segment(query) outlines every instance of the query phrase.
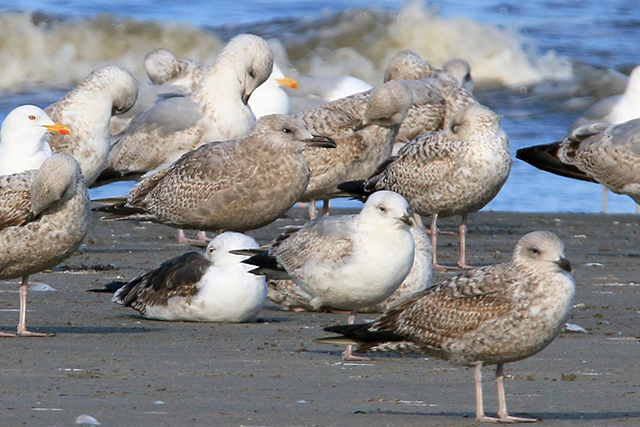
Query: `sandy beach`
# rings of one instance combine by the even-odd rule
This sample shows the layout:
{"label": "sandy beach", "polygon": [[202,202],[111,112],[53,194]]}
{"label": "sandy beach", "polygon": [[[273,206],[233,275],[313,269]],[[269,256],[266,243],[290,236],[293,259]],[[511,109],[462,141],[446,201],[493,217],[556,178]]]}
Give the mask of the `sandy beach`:
{"label": "sandy beach", "polygon": [[[460,426],[475,425],[473,375],[470,369],[419,356],[373,355],[370,362],[342,363],[340,347],[316,343],[314,339],[327,336],[322,327],[346,322],[346,314],[285,312],[269,303],[253,324],[205,324],[152,321],[141,318],[135,311],[111,303],[109,294],[87,292],[115,279],[128,280],[170,258],[195,249],[176,243],[176,230],[158,224],[102,221],[95,214],[90,230],[80,250],[55,270],[31,276],[31,282],[49,284],[56,292],[32,291],[29,295],[27,324],[33,331],[56,332],[55,338],[2,339],[2,383],[0,417],[1,426],[72,426],[79,415],[88,414],[105,426]],[[541,214],[482,212],[469,217],[468,262],[476,266],[507,261],[518,238],[532,230],[552,230],[564,240],[568,259],[572,262],[577,286],[576,304],[570,322],[586,329],[588,333],[565,333],[539,354],[521,362],[505,365],[507,401],[512,415],[527,414],[542,418],[548,426],[640,425],[640,336],[639,221],[636,215],[572,214]],[[18,321],[18,281],[0,282],[4,294],[0,319],[1,330],[13,331]],[[295,208],[285,218],[250,234],[263,244],[276,235],[280,226],[303,223],[307,209]],[[439,262],[452,265],[458,258],[458,235],[441,235],[438,252]],[[498,406],[492,366],[484,369],[485,411],[494,415]],[[439,220],[441,230],[457,230],[458,218]],[[437,273],[436,281],[455,273]],[[362,314],[361,320],[375,317]]]}

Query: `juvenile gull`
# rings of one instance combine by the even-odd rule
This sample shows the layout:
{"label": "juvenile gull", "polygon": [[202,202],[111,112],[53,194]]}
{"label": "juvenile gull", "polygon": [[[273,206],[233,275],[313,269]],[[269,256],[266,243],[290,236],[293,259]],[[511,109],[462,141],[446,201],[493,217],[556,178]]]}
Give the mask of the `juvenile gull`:
{"label": "juvenile gull", "polygon": [[113,144],[105,176],[150,171],[163,164],[175,161],[183,154],[209,142],[240,138],[246,134],[255,118],[246,104],[252,92],[269,77],[272,69],[273,57],[266,42],[258,36],[243,34],[233,38],[226,46],[206,73],[195,90],[189,96],[168,98],[136,116]]}
{"label": "juvenile gull", "polygon": [[[392,295],[380,303],[373,306],[360,309],[360,313],[380,312],[396,301],[410,294],[421,291],[431,285],[433,273],[432,262],[432,247],[428,236],[422,228],[411,226],[410,231],[414,240],[414,260],[410,271],[398,288]],[[304,311],[318,311],[322,310],[311,305],[312,297],[292,281],[288,280],[271,280],[267,281],[268,289],[267,298],[285,310]]]}
{"label": "juvenile gull", "polygon": [[[382,191],[371,196],[359,214],[317,218],[301,228],[295,228],[277,238],[267,252],[262,251],[244,262],[258,266],[254,274],[266,274],[268,278],[290,278],[307,293],[312,296],[311,305],[316,309],[326,307],[351,311],[348,322],[353,324],[358,309],[380,303],[391,295],[400,285],[411,269],[414,256],[414,243],[409,227],[412,223],[407,202],[403,197],[394,192]],[[349,347],[342,356],[346,360],[357,360]]]}
{"label": "juvenile gull", "polygon": [[16,334],[1,332],[0,337],[28,336],[50,336],[50,334],[29,332],[26,327],[26,301],[29,275],[51,268],[73,254],[80,244],[86,233],[90,219],[90,204],[89,197],[78,162],[70,155],[62,153],[53,155],[45,160],[38,170],[30,170],[22,173],[0,176],[0,279],[10,279],[22,277],[20,289],[20,318]]}
{"label": "juvenile gull", "polygon": [[[324,330],[343,334],[345,338],[324,338],[321,342],[358,345],[356,352],[388,352],[422,354],[475,368],[474,373],[476,392],[476,420],[480,422],[534,422],[538,420],[511,416],[507,412],[504,388],[504,364],[524,359],[537,353],[550,344],[561,331],[572,307],[576,286],[571,275],[571,266],[564,256],[564,245],[554,233],[538,231],[525,235],[516,245],[511,262],[478,268],[444,281],[389,308],[375,322],[366,324],[328,327]],[[498,418],[486,416],[483,407],[481,375],[482,366],[497,364],[496,375],[499,400]]]}
{"label": "juvenile gull", "polygon": [[[468,214],[480,210],[496,196],[506,181],[510,171],[511,161],[507,136],[499,125],[500,117],[485,107],[473,104],[458,111],[447,129],[419,136],[401,149],[397,156],[391,157],[381,164],[371,177],[364,182],[344,183],[338,187],[346,191],[368,193],[383,189],[396,191],[407,199],[415,214],[432,217],[431,232],[434,266],[438,267],[437,260],[437,217],[463,215],[460,227],[460,258],[457,265],[466,269],[466,219]],[[421,223],[420,218],[416,216],[416,221]]]}
{"label": "juvenile gull", "polygon": [[49,133],[54,132],[69,136],[69,128],[63,124],[54,123],[42,109],[33,105],[23,105],[12,110],[3,121],[0,131],[0,175],[11,174],[39,168],[44,161],[52,155],[52,151],[48,141]]}
{"label": "juvenile gull", "polygon": [[96,209],[112,213],[104,219],[135,219],[148,220],[183,229],[193,229],[209,231],[236,231],[241,232],[265,226],[280,217],[298,201],[309,183],[309,166],[302,152],[309,147],[335,147],[335,143],[326,137],[312,136],[299,121],[289,116],[271,115],[259,119],[244,138],[222,142],[208,143],[184,155],[174,163],[163,167],[146,177],[131,190],[126,202]]}
{"label": "juvenile gull", "polygon": [[107,65],[94,71],[82,82],[59,101],[49,106],[45,110],[53,120],[66,124],[71,130],[71,136],[52,135],[49,141],[53,152],[63,152],[73,155],[78,161],[81,166],[86,185],[90,187],[105,167],[110,151],[111,138],[109,124],[112,115],[119,115],[129,110],[136,102],[138,91],[136,79],[126,70],[114,65]]}
{"label": "juvenile gull", "polygon": [[374,171],[377,164],[389,156],[399,127],[413,101],[411,91],[401,82],[391,82],[369,92],[362,93],[338,100],[313,110],[309,110],[298,113],[295,117],[301,120],[311,133],[325,135],[333,139],[338,147],[334,150],[310,149],[304,155],[308,159],[311,172],[310,182],[300,201],[311,202],[310,215],[315,218],[315,200],[325,200],[325,214],[327,214],[327,201],[337,193],[337,185],[348,180],[364,179]]}
{"label": "juvenile gull", "polygon": [[257,242],[251,237],[236,232],[225,232],[215,237],[207,246],[204,253],[192,252],[170,259],[158,267],[137,277],[118,290],[113,297],[112,301],[134,309],[150,319],[204,322],[247,322],[254,318],[264,305],[267,293],[265,278],[248,273],[250,266],[241,262],[248,257],[230,253],[231,250],[246,248],[258,248]]}
{"label": "juvenile gull", "polygon": [[147,53],[143,61],[143,65],[150,80],[154,85],[162,85],[167,84],[181,87],[185,89],[190,93],[194,91],[204,76],[207,70],[206,65],[199,61],[178,58],[169,50],[165,48],[157,48]]}
{"label": "juvenile gull", "polygon": [[[473,86],[468,83],[470,79],[470,68],[467,75],[462,76],[454,75],[450,70],[444,71],[433,67],[409,49],[398,53],[390,60],[385,70],[384,81],[399,80],[419,80],[430,85],[439,91],[444,100],[444,114],[442,126],[447,127],[454,114],[462,107],[476,103],[470,91],[465,88]],[[466,61],[459,59],[454,59],[451,63],[446,66],[456,70],[460,67],[454,64],[459,62],[466,63]],[[410,141],[416,135],[406,134],[402,126],[399,135]],[[425,128],[425,131],[440,130],[436,128]]]}
{"label": "juvenile gull", "polygon": [[633,199],[636,203],[640,203],[640,119],[635,119],[619,124],[609,125],[604,123],[584,126],[577,128],[563,141],[524,148],[517,151],[516,157],[542,170],[566,177],[599,183],[615,193],[627,195]]}

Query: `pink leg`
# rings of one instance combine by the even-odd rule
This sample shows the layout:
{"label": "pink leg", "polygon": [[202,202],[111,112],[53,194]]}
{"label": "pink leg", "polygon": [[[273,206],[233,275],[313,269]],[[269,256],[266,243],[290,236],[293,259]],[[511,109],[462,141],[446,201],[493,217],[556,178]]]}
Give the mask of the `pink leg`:
{"label": "pink leg", "polygon": [[330,212],[330,203],[329,199],[325,199],[324,201],[323,199],[322,216],[324,217],[329,216]]}
{"label": "pink leg", "polygon": [[466,263],[466,241],[467,225],[466,227],[467,214],[463,214],[461,224],[459,228],[460,240],[460,258],[457,265],[460,268],[466,269],[473,268]]}
{"label": "pink leg", "polygon": [[28,276],[23,276],[20,288],[20,312],[19,323],[17,329],[17,334],[5,333],[0,333],[0,337],[49,337],[55,334],[37,333],[28,331],[26,327],[26,307],[28,287]]}
{"label": "pink leg", "polygon": [[316,200],[311,200],[309,203],[309,219],[312,220],[317,218]]}
{"label": "pink leg", "polygon": [[186,237],[184,230],[180,229],[178,231],[178,243],[183,244],[193,244],[197,245],[206,244],[212,240],[208,237],[204,231],[198,231],[197,239],[191,239]]}
{"label": "pink leg", "polygon": [[504,386],[504,364],[498,364],[496,370],[496,379],[499,401],[499,413],[498,411],[499,422],[518,423],[526,423],[537,422],[541,420],[534,418],[530,418],[514,417],[509,415],[507,411],[506,400]]}
{"label": "pink leg", "polygon": [[437,262],[437,236],[439,231],[437,227],[437,220],[438,214],[434,214],[432,218],[431,227],[430,226],[431,241],[433,249],[433,269],[446,269],[446,266],[439,265]]}
{"label": "pink leg", "polygon": [[[353,354],[353,345],[347,345],[346,350],[342,354],[342,359],[346,361],[367,361],[371,358],[361,356],[357,356]],[[357,311],[352,311],[348,318],[348,324],[350,325],[355,323],[355,320]]]}

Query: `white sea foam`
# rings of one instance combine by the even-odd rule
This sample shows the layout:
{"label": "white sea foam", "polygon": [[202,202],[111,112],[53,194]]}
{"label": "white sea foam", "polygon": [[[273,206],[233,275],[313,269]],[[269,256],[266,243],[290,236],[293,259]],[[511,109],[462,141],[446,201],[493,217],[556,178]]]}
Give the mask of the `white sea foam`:
{"label": "white sea foam", "polygon": [[[399,50],[411,49],[438,67],[451,57],[463,57],[471,63],[474,80],[480,84],[488,81],[508,85],[533,83],[546,79],[572,78],[572,67],[569,61],[551,51],[541,54],[527,45],[527,40],[515,32],[487,23],[482,23],[462,17],[444,18],[420,0],[416,0],[405,5],[399,12],[385,9],[350,10],[328,17],[324,15],[298,22],[295,29],[283,30],[277,21],[253,27],[249,25],[242,27],[242,31],[255,32],[266,37],[275,36],[271,46],[283,45],[286,52],[277,52],[276,58],[291,63],[282,65],[286,72],[318,75],[345,74],[360,78],[375,86],[381,83],[384,68],[389,58]],[[83,79],[97,66],[112,63],[126,68],[142,81],[147,80],[142,65],[144,54],[157,47],[166,47],[179,57],[194,59],[210,64],[225,42],[211,32],[183,23],[132,20],[105,15],[61,21],[41,14],[23,13],[1,13],[0,21],[0,90],[12,92],[32,88],[68,87]]]}

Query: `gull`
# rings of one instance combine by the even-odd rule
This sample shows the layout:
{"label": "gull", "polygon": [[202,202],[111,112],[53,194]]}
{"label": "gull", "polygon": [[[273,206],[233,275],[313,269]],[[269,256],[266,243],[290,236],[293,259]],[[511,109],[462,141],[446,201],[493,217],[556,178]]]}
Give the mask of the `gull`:
{"label": "gull", "polygon": [[[554,234],[543,230],[526,234],[516,244],[511,262],[478,268],[449,279],[401,301],[387,310],[372,323],[329,327],[324,330],[344,335],[344,337],[320,339],[326,343],[358,345],[356,352],[395,352],[403,354],[423,354],[474,368],[476,396],[476,420],[480,422],[534,422],[538,419],[514,417],[508,414],[504,389],[504,364],[528,358],[548,346],[561,332],[573,304],[575,287],[570,264],[565,258],[563,242]],[[495,364],[500,409],[497,419],[484,414],[482,392],[482,366]]]}
{"label": "gull", "polygon": [[460,239],[460,256],[457,266],[461,268],[470,268],[466,263],[466,221],[468,214],[480,210],[496,196],[508,178],[511,166],[508,138],[499,125],[500,117],[487,108],[477,104],[465,107],[456,113],[447,129],[421,135],[403,147],[397,156],[389,158],[378,166],[377,170],[364,182],[357,181],[341,184],[338,189],[356,194],[366,194],[379,190],[389,190],[396,191],[407,199],[416,215],[416,222],[421,225],[420,215],[432,216],[431,229],[434,267],[441,267],[437,262],[437,219],[444,216],[461,215],[462,219],[459,229]]}
{"label": "gull", "polygon": [[324,216],[328,214],[328,200],[338,194],[337,185],[347,180],[363,179],[370,175],[378,164],[390,155],[396,134],[412,103],[412,93],[403,83],[394,81],[383,85],[371,91],[358,94],[329,103],[318,108],[301,112],[295,116],[313,133],[329,136],[338,144],[336,150],[325,150],[315,149],[305,152],[311,171],[310,183],[300,201],[310,203],[310,217],[315,219],[315,200],[325,200]]}
{"label": "gull", "polygon": [[248,132],[255,118],[246,104],[252,92],[267,79],[272,70],[273,56],[266,42],[258,36],[242,34],[233,38],[225,47],[205,74],[196,89],[189,95],[168,98],[137,115],[117,137],[112,146],[105,176],[146,172],[176,160],[183,154],[209,142],[240,138]]}
{"label": "gull", "polygon": [[635,119],[619,124],[609,124],[603,123],[583,126],[576,129],[562,141],[553,143],[523,148],[517,151],[516,157],[542,170],[566,177],[599,183],[616,194],[629,195],[636,203],[640,203],[640,119]]}
{"label": "gull", "polygon": [[23,105],[12,110],[3,121],[0,131],[0,175],[12,174],[39,168],[43,162],[53,154],[48,139],[50,133],[59,133],[63,135],[69,135],[70,131],[68,127],[58,123],[54,123],[46,113],[38,107],[33,105]]}
{"label": "gull", "polygon": [[[266,274],[268,278],[289,278],[312,297],[310,303],[316,309],[326,307],[351,311],[348,322],[353,324],[358,309],[377,304],[389,297],[400,285],[411,269],[414,257],[414,242],[409,228],[412,223],[407,202],[401,195],[389,191],[382,191],[371,196],[359,214],[316,218],[300,228],[293,228],[276,239],[268,251],[258,250],[256,255],[243,262],[259,266],[250,272],[257,274]],[[344,360],[363,360],[352,354],[350,347],[343,354]]]}
{"label": "gull", "polygon": [[204,253],[198,252],[190,252],[164,262],[156,269],[147,272],[135,278],[116,291],[112,301],[134,309],[147,318],[161,320],[208,322],[247,322],[254,318],[263,307],[266,299],[267,291],[265,278],[248,273],[250,266],[241,262],[248,257],[230,253],[231,250],[246,248],[258,248],[257,242],[252,238],[243,234],[232,232],[225,232],[215,237],[207,246]]}
{"label": "gull", "polygon": [[169,49],[163,48],[157,48],[147,53],[144,58],[143,65],[148,76],[153,85],[162,85],[167,84],[183,88],[189,93],[194,91],[204,76],[207,70],[206,66],[203,62],[186,59],[178,59]]}
{"label": "gull", "polygon": [[193,229],[218,232],[225,231],[242,232],[262,227],[281,217],[300,199],[309,181],[309,166],[302,152],[309,147],[335,147],[335,143],[326,137],[311,135],[298,120],[286,115],[270,115],[257,120],[246,136],[236,140],[208,143],[184,155],[174,163],[160,168],[139,182],[130,192],[126,202],[95,209],[111,213],[106,219],[133,219],[148,220],[182,229]]}
{"label": "gull", "polygon": [[86,233],[90,220],[90,201],[79,164],[71,155],[60,153],[47,158],[38,169],[9,175],[0,175],[0,279],[22,278],[20,289],[20,320],[15,334],[2,332],[0,336],[5,337],[25,336],[32,337],[50,336],[50,334],[31,332],[26,328],[26,303],[29,275],[51,268],[72,255],[80,244]]}
{"label": "gull", "polygon": [[286,77],[278,65],[274,63],[272,72],[268,79],[254,91],[249,99],[248,104],[256,118],[271,114],[289,114],[291,110],[291,104],[289,96],[283,87],[287,87],[291,89],[298,89],[298,83],[294,78]]}
{"label": "gull", "polygon": [[109,124],[112,116],[121,114],[129,110],[136,102],[138,91],[137,82],[129,71],[114,65],[108,65],[95,70],[83,81],[59,101],[49,106],[45,110],[53,120],[66,124],[71,130],[71,136],[52,135],[49,141],[53,152],[64,152],[72,155],[77,159],[81,166],[86,185],[91,186],[105,167],[110,151],[111,140]]}
{"label": "gull", "polygon": [[[414,260],[410,271],[395,292],[381,303],[358,310],[362,313],[381,312],[396,301],[416,292],[422,291],[432,284],[433,272],[432,261],[433,257],[430,239],[424,229],[417,227],[411,227],[410,231],[414,241]],[[268,289],[267,298],[285,310],[304,311],[320,311],[312,306],[311,301],[313,297],[304,291],[292,281],[288,280],[271,280],[267,281]]]}

